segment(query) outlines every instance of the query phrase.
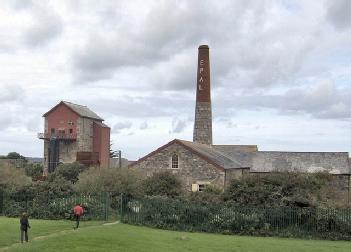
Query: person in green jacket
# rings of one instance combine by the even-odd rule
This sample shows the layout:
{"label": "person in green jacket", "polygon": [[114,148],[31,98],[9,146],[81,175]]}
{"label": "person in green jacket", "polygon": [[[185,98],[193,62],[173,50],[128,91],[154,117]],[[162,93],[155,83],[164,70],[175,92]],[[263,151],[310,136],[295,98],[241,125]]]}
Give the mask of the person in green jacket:
{"label": "person in green jacket", "polygon": [[28,217],[26,213],[23,213],[20,219],[20,223],[21,237],[21,242],[22,244],[25,239],[25,242],[28,242],[28,229],[30,229],[30,227]]}

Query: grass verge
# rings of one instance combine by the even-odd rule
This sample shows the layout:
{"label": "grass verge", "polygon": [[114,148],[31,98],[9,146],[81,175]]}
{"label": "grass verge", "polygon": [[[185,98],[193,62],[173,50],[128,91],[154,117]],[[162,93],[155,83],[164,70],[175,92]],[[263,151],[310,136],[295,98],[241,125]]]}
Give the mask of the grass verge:
{"label": "grass verge", "polygon": [[[56,221],[32,220],[31,242],[25,245],[17,244],[10,247],[7,251],[86,251],[151,251],[156,252],[171,251],[199,251],[203,252],[212,251],[263,251],[276,252],[304,251],[312,252],[351,251],[351,242],[339,241],[306,240],[265,237],[256,237],[221,235],[200,233],[190,233],[160,230],[123,224],[107,225],[103,225],[97,222],[84,222],[79,230],[72,230],[72,223],[65,221]],[[15,235],[6,234],[3,228],[0,229],[0,246],[8,245],[14,242],[18,242],[18,225],[14,219],[0,218],[0,226],[3,227],[3,223],[7,223],[7,227],[12,229]],[[11,241],[6,241],[6,237],[11,238]],[[15,229],[11,226],[15,224],[17,225]],[[44,236],[38,239],[32,237]]]}

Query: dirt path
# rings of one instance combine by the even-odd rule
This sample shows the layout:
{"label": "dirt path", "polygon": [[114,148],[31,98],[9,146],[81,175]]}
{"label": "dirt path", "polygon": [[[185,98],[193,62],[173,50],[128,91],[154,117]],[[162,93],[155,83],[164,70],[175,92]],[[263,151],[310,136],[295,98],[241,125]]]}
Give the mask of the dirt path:
{"label": "dirt path", "polygon": [[[79,231],[77,230],[72,229],[68,230],[64,230],[54,233],[49,234],[44,236],[37,236],[32,239],[32,241],[41,240],[42,240],[53,237],[60,236],[60,235],[75,232]],[[8,246],[0,248],[0,252],[2,252],[6,251],[11,248],[18,244],[21,244],[19,241]],[[119,221],[117,221],[115,222],[101,224],[104,226],[109,225],[114,225],[120,223]],[[95,227],[93,226],[88,226],[91,227]],[[87,226],[86,228],[88,228]]]}

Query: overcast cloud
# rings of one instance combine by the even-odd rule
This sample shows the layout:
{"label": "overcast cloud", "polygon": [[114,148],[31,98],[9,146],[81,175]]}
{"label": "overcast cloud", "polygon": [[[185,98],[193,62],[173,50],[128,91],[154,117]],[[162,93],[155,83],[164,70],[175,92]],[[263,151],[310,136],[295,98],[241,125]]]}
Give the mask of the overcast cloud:
{"label": "overcast cloud", "polygon": [[127,158],[136,159],[175,138],[192,140],[197,62],[197,47],[202,44],[208,44],[210,48],[212,96],[214,124],[213,137],[216,144],[259,144],[259,149],[309,151],[351,151],[350,97],[351,93],[351,2],[347,0],[292,1],[199,1],[97,1],[91,0],[77,1],[60,0],[43,1],[10,0],[1,2],[0,12],[0,154],[16,151],[28,156],[41,156],[43,151],[42,142],[36,138],[36,133],[43,130],[42,115],[62,99],[87,106],[103,117],[112,130],[111,138],[116,148],[121,149]]}

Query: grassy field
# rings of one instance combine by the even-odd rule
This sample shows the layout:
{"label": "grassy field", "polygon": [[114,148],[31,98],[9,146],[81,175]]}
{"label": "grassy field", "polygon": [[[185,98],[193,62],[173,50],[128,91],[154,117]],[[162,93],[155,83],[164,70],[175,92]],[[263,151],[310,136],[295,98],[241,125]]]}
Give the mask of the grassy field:
{"label": "grassy field", "polygon": [[30,243],[22,245],[18,243],[19,232],[18,219],[0,218],[0,251],[112,251],[199,251],[203,252],[210,251],[277,251],[310,251],[326,252],[335,251],[351,251],[351,242],[289,239],[221,235],[197,233],[187,233],[159,230],[122,224],[104,225],[100,222],[83,222],[82,227],[78,230],[72,230],[73,223],[68,221],[57,221],[31,220],[32,229],[30,231]]}

